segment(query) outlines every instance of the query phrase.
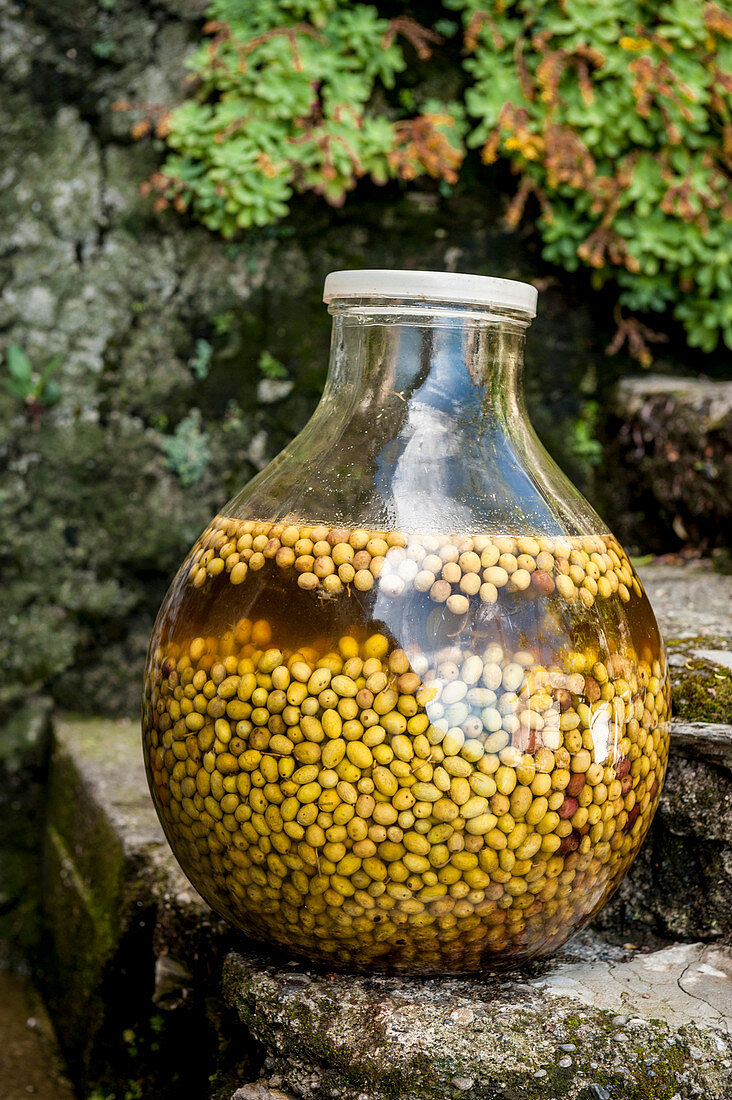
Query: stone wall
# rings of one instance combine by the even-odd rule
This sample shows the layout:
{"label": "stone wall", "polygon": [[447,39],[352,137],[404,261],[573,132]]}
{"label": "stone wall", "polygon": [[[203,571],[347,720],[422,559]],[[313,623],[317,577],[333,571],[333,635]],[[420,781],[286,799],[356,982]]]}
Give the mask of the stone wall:
{"label": "stone wall", "polygon": [[[311,197],[300,200],[290,220],[228,244],[173,213],[157,214],[138,188],[160,162],[160,143],[130,140],[131,116],[111,109],[117,101],[171,105],[183,95],[185,54],[201,34],[203,0],[0,2],[1,22],[3,166],[0,178],[0,217],[7,228],[0,244],[0,343],[17,342],[38,370],[58,354],[59,402],[27,410],[0,385],[0,453],[5,470],[0,519],[8,537],[2,551],[5,614],[0,629],[0,659],[5,670],[0,707],[13,707],[30,693],[49,692],[60,706],[113,715],[137,712],[137,677],[156,607],[187,548],[214,512],[307,420],[324,382],[330,323],[320,299],[324,274],[341,266],[412,266],[468,270],[533,280],[544,289],[528,352],[528,402],[539,432],[559,462],[615,521],[628,511],[627,502],[603,501],[609,471],[593,465],[579,421],[589,393],[604,392],[629,363],[604,357],[610,312],[607,301],[590,293],[585,276],[558,279],[541,261],[531,232],[508,232],[500,218],[512,181],[499,170],[470,169],[463,184],[448,196],[429,183],[406,192],[364,184],[340,212]],[[265,350],[286,367],[288,379],[273,385],[256,365]]]}

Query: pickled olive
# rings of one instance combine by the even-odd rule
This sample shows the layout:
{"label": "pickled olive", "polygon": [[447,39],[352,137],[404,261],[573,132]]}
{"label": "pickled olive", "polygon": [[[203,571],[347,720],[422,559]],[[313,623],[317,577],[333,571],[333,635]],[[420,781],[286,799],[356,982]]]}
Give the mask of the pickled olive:
{"label": "pickled olive", "polygon": [[[541,539],[476,536],[462,538],[446,537],[438,554],[417,555],[422,568],[404,568],[416,560],[405,556],[401,533],[393,543],[380,532],[359,531],[357,535],[345,528],[288,526],[288,539],[298,534],[293,550],[283,546],[273,552],[267,549],[282,541],[279,536],[267,537],[281,525],[231,520],[218,516],[204,533],[184,566],[187,582],[198,589],[226,572],[227,581],[237,587],[245,582],[249,570],[274,569],[289,573],[293,565],[299,575],[296,582],[302,590],[332,596],[353,584],[357,591],[368,592],[379,579],[382,595],[399,600],[410,590],[427,594],[432,602],[445,605],[456,616],[468,613],[472,597],[491,604],[501,597],[512,601],[556,594],[574,606],[590,607],[597,597],[604,601],[615,597],[627,602],[639,584],[626,555],[612,535],[593,537],[591,555],[585,547],[588,538]],[[252,542],[253,554],[244,545],[252,533],[242,529],[247,523],[263,531]],[[236,546],[242,545],[241,554],[251,553],[247,561],[238,560],[226,569]],[[433,538],[417,537],[408,549],[422,551]],[[312,532],[325,536],[313,543]]]}
{"label": "pickled olive", "polygon": [[[145,687],[144,745],[151,790],[177,858],[196,887],[216,910],[253,937],[322,962],[362,969],[469,972],[515,963],[555,949],[601,904],[629,868],[655,811],[668,754],[668,685],[662,646],[629,561],[612,535],[573,537],[420,534],[219,518],[209,525],[181,570],[180,583],[189,595],[185,622],[163,621],[151,645]],[[636,615],[638,628],[600,632],[595,625],[603,603],[607,619]]]}

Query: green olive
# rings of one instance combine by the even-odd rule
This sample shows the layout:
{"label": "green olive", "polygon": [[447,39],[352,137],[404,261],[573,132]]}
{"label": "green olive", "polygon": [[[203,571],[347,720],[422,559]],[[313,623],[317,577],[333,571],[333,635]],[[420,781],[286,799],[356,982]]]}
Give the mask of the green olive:
{"label": "green olive", "polygon": [[[248,934],[319,960],[354,967],[468,971],[550,950],[593,911],[624,874],[645,833],[659,796],[668,752],[668,687],[663,653],[649,643],[638,653],[624,634],[605,644],[592,624],[602,602],[632,611],[642,591],[625,554],[611,535],[566,537],[426,534],[217,518],[203,534],[183,570],[190,587],[191,627],[160,634],[152,651],[146,685],[145,751],[154,795],[177,857],[201,893]],[[550,657],[527,633],[517,650],[496,631],[485,638],[472,621],[491,623],[495,605],[563,635]],[[266,587],[271,601],[290,592],[282,617],[230,620],[218,635],[209,628],[208,606],[223,593],[234,608]],[[422,643],[400,646],[384,627],[368,629],[370,609],[381,599],[426,623]],[[338,630],[302,629],[299,606],[305,619],[339,623]]]}

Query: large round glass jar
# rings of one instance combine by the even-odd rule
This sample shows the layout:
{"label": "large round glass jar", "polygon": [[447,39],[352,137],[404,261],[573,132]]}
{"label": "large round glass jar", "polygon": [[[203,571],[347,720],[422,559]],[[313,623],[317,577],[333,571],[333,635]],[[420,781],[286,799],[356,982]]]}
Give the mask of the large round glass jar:
{"label": "large round glass jar", "polygon": [[153,798],[168,839],[187,876],[212,907],[250,937],[330,966],[417,972],[468,972],[505,966],[553,951],[590,918],[615,890],[638,850],[655,811],[668,753],[668,682],[662,643],[647,597],[621,545],[543,450],[526,416],[521,391],[523,340],[536,303],[536,290],[518,282],[433,272],[363,271],[330,274],[324,295],[334,319],[330,372],[321,403],[299,436],[210,522],[172,583],[154,628],[146,671],[143,728],[144,751]]}

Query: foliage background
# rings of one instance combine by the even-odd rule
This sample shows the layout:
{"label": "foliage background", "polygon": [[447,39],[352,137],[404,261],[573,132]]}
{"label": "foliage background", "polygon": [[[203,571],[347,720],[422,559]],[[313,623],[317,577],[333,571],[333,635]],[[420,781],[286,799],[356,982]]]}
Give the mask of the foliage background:
{"label": "foliage background", "polygon": [[[508,162],[519,182],[505,217],[517,226],[532,196],[545,259],[572,272],[584,264],[594,271],[593,284],[617,283],[618,306],[645,312],[670,312],[683,325],[689,344],[712,352],[720,341],[732,347],[732,198],[732,12],[719,2],[623,0],[555,0],[551,2],[451,0],[429,6],[424,24],[414,19],[410,5],[375,6],[343,0],[210,0],[207,40],[190,59],[194,91],[183,105],[158,117],[156,130],[173,150],[151,182],[164,204],[170,201],[225,236],[284,217],[293,194],[313,191],[338,206],[360,178],[413,180],[425,176],[455,185],[467,148],[479,149],[482,163]],[[618,335],[647,367],[651,361],[641,327],[620,321]],[[415,83],[414,61],[431,64],[429,76]],[[140,136],[153,125],[143,118],[135,126]]]}
{"label": "foliage background", "polygon": [[[200,0],[60,0],[56,3],[2,1],[0,23],[4,68],[0,114],[5,154],[0,186],[0,341],[5,352],[0,389],[0,563],[4,613],[0,622],[0,706],[10,711],[43,692],[68,709],[134,715],[143,655],[156,607],[185,551],[211,516],[308,419],[323,384],[330,324],[320,299],[324,274],[337,267],[398,266],[472,271],[534,280],[542,289],[541,314],[532,330],[527,367],[529,408],[544,442],[632,548],[660,549],[679,544],[671,526],[674,514],[646,501],[604,444],[610,393],[617,377],[642,369],[625,351],[607,360],[617,294],[611,283],[594,292],[588,268],[567,275],[543,256],[540,203],[531,195],[520,225],[505,219],[528,171],[508,157],[486,166],[476,152],[464,157],[455,181],[445,169],[447,123],[417,132],[420,142],[435,141],[441,171],[414,173],[414,130],[400,129],[403,147],[396,161],[381,151],[384,185],[364,176],[342,208],[323,201],[321,180],[286,198],[291,214],[224,238],[175,206],[182,193],[170,194],[169,207],[140,192],[140,183],[155,178],[166,158],[165,110],[186,95],[184,59],[199,48],[206,13]],[[466,100],[460,20],[471,13],[440,10],[444,42],[428,59],[406,35],[398,38],[405,68],[393,61],[395,88],[382,80],[376,95],[379,116],[391,127]],[[657,370],[724,375],[724,356],[687,349],[681,325],[665,316]],[[434,23],[434,4],[407,9],[422,24]],[[11,373],[6,350],[18,347],[27,363]],[[403,5],[392,5],[385,15],[404,14]],[[286,10],[300,20],[295,0]],[[141,106],[119,111],[120,101]]]}

